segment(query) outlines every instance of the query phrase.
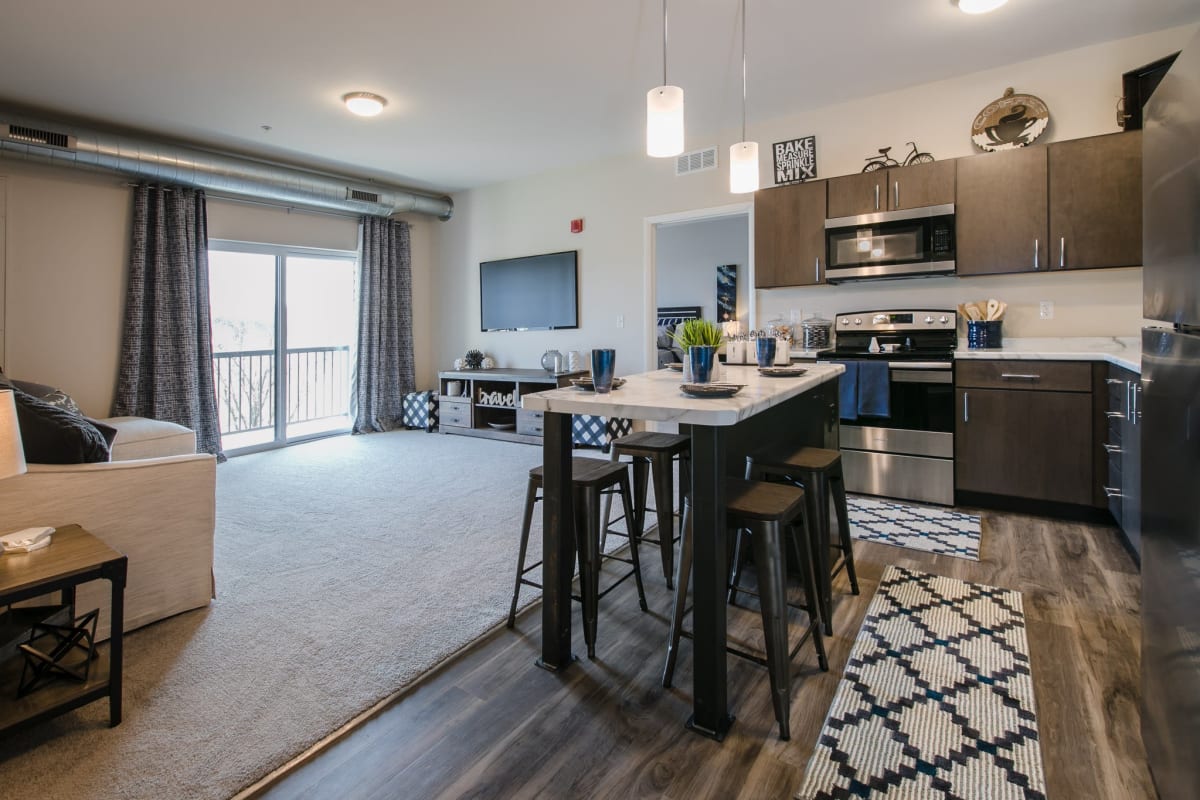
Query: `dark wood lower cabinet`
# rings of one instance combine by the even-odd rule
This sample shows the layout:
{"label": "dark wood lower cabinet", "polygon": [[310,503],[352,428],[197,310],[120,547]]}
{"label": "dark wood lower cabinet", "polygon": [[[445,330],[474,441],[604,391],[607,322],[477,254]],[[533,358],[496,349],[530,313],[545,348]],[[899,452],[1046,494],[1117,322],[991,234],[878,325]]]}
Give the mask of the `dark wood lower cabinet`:
{"label": "dark wood lower cabinet", "polygon": [[959,386],[957,393],[957,419],[955,435],[956,491],[969,492],[1078,505],[1091,505],[1093,498],[1092,442],[1092,392],[1068,392],[1021,389],[987,389]]}

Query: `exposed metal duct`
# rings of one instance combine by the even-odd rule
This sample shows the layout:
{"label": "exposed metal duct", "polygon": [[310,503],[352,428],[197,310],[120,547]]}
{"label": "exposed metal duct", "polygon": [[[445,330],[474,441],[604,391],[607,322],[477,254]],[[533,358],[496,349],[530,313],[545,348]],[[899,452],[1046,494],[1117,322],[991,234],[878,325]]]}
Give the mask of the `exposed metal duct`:
{"label": "exposed metal duct", "polygon": [[0,153],[25,159],[67,166],[113,171],[149,181],[164,182],[200,188],[213,193],[277,201],[285,204],[380,216],[402,213],[426,214],[448,221],[454,206],[449,197],[420,194],[407,189],[346,178],[173,144],[87,129],[74,125],[36,119],[24,114],[0,109]]}

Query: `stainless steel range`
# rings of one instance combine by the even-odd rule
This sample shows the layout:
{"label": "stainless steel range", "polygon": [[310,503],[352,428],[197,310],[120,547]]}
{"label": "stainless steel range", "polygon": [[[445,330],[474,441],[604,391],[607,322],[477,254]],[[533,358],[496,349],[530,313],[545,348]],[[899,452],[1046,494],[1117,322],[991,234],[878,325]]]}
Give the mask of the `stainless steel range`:
{"label": "stainless steel range", "polygon": [[835,321],[836,343],[831,361],[882,361],[888,365],[888,416],[867,416],[843,409],[841,444],[847,489],[853,492],[948,505],[954,504],[954,420],[953,355],[957,340],[957,319],[955,310],[869,311],[838,314]]}

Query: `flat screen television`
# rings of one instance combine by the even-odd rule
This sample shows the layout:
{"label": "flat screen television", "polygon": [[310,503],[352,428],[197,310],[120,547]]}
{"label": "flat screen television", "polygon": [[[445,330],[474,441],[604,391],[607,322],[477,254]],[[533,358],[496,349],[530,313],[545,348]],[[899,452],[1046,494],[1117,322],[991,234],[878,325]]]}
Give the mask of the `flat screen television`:
{"label": "flat screen television", "polygon": [[549,254],[482,262],[480,266],[481,307],[481,327],[483,331],[568,329],[578,327],[577,278],[577,250]]}

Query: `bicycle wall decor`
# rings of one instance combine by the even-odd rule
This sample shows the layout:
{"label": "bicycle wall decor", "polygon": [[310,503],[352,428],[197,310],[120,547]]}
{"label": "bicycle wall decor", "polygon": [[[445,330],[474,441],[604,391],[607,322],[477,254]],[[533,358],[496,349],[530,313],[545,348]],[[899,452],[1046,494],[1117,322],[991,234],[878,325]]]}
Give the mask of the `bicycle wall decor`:
{"label": "bicycle wall decor", "polygon": [[915,164],[933,163],[936,159],[929,153],[919,151],[915,142],[907,142],[910,150],[903,163],[889,156],[891,147],[880,148],[878,155],[866,158],[867,162],[861,172],[866,173],[891,167],[909,166]]}

